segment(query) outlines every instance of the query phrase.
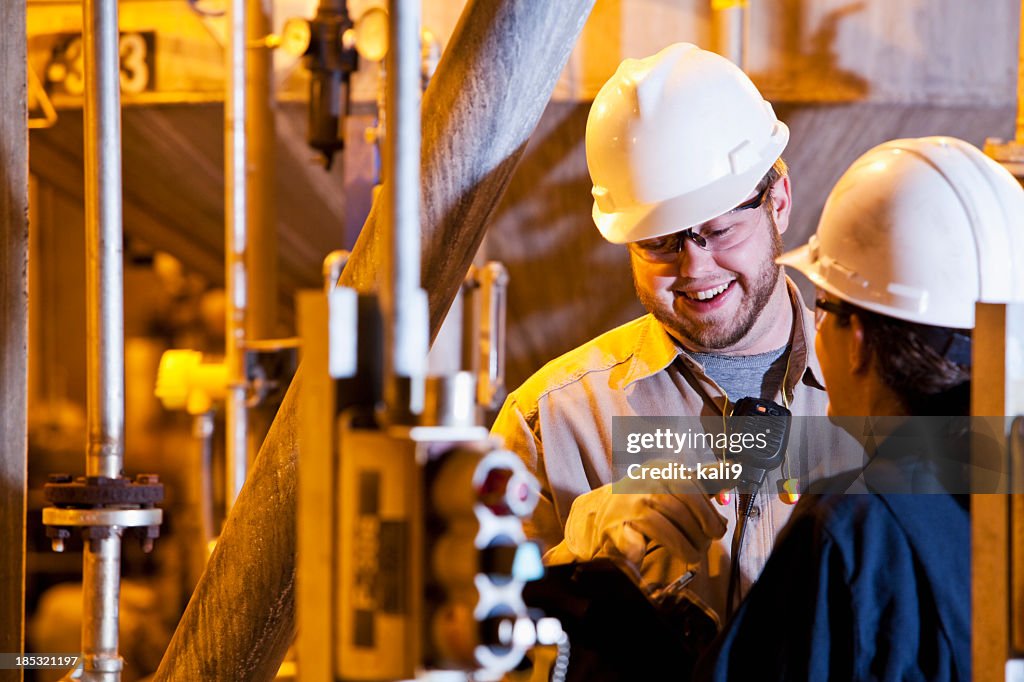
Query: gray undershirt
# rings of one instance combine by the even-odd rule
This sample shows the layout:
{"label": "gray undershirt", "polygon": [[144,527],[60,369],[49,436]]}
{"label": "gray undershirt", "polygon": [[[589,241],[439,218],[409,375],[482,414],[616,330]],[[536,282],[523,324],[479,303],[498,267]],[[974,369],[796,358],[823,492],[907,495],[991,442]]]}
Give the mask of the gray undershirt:
{"label": "gray undershirt", "polygon": [[743,397],[757,397],[774,400],[780,391],[785,377],[789,347],[785,346],[778,349],[764,353],[752,355],[722,355],[702,353],[688,353],[691,357],[703,366],[705,371],[726,393],[730,402],[734,404]]}

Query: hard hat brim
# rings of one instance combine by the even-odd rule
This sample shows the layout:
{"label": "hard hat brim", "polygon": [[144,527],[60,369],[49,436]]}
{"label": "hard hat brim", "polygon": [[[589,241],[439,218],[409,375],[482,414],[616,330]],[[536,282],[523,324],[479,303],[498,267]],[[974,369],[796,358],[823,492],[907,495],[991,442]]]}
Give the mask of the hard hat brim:
{"label": "hard hat brim", "polygon": [[961,329],[974,328],[974,311],[970,310],[965,314],[947,311],[938,311],[933,308],[929,311],[912,309],[869,300],[851,294],[851,292],[833,284],[820,268],[820,261],[814,257],[809,243],[781,255],[776,260],[777,264],[794,269],[808,278],[815,287],[845,302],[871,312],[905,321],[928,325]]}
{"label": "hard hat brim", "polygon": [[809,244],[804,244],[777,257],[775,261],[777,264],[792,268],[800,272],[809,278],[814,278],[817,274],[817,270],[812,260],[811,250]]}
{"label": "hard hat brim", "polygon": [[626,210],[603,212],[594,201],[592,212],[594,222],[603,237],[611,243],[623,244],[666,235],[696,226],[726,213],[742,203],[745,197],[755,190],[759,182],[780,157],[789,140],[789,129],[779,120],[778,127],[766,146],[760,152],[761,163],[756,164],[740,175],[727,175],[709,185],[692,192],[657,203],[637,206]]}
{"label": "hard hat brim", "polygon": [[777,257],[775,262],[780,265],[794,269],[805,276],[817,287],[837,296],[842,295],[833,288],[821,274],[814,258],[809,244],[805,244]]}

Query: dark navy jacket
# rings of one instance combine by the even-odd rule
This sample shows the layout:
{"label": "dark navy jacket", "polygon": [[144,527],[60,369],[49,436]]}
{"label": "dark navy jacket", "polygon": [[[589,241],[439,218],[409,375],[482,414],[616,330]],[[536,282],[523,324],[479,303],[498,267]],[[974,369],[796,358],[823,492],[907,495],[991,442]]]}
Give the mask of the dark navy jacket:
{"label": "dark navy jacket", "polygon": [[944,494],[897,495],[857,494],[805,495],[782,534],[766,567],[728,627],[705,658],[697,679],[728,680],[971,680],[970,596],[971,581],[969,497]]}

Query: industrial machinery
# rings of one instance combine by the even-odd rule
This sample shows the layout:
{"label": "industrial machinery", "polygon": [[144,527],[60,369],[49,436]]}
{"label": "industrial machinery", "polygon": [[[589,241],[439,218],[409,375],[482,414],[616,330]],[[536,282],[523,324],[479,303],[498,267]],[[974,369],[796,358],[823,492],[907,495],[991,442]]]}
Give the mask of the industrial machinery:
{"label": "industrial machinery", "polygon": [[521,521],[536,506],[538,485],[520,460],[491,439],[479,423],[475,376],[469,371],[427,378],[423,413],[416,419],[393,421],[373,409],[380,401],[379,315],[375,300],[337,286],[326,293],[307,292],[300,295],[299,308],[305,378],[301,434],[304,446],[299,472],[298,553],[299,679],[409,679],[419,671],[476,671],[477,679],[495,678],[519,665],[527,649],[538,643],[555,644],[562,635],[558,622],[529,613],[521,596],[525,584],[543,573],[538,546],[526,541]]}
{"label": "industrial machinery", "polygon": [[[522,522],[536,506],[539,485],[518,457],[502,448],[482,424],[482,413],[503,400],[504,301],[508,274],[494,261],[469,272],[459,318],[465,321],[463,359],[468,368],[430,377],[391,377],[390,403],[385,397],[385,345],[381,299],[336,284],[348,254],[336,251],[324,261],[324,291],[301,292],[297,305],[305,377],[300,406],[303,449],[299,464],[298,527],[298,672],[301,680],[355,679],[396,680],[439,671],[473,672],[475,679],[495,679],[520,665],[527,650],[537,644],[567,646],[559,622],[525,606],[522,594],[525,585],[543,574],[539,547],[526,539]],[[401,300],[418,303],[418,287]],[[413,315],[411,325],[427,324]]]}
{"label": "industrial machinery", "polygon": [[[335,286],[344,258],[333,256],[325,291],[301,294],[298,304],[305,369],[301,377],[297,595],[299,680],[442,678],[494,679],[522,666],[529,649],[539,643],[559,650],[553,678],[564,676],[571,630],[574,652],[620,653],[624,674],[655,679],[638,671],[613,624],[644,623],[656,640],[638,625],[628,633],[637,644],[677,653],[673,671],[692,653],[676,648],[678,624],[695,645],[715,634],[685,600],[651,604],[614,565],[571,566],[543,573],[538,548],[526,540],[522,522],[536,504],[537,486],[521,461],[488,436],[479,413],[501,401],[504,269],[491,263],[474,270],[466,288],[466,350],[460,369],[428,377],[426,303],[419,281],[418,182],[418,98],[409,94],[422,83],[418,29],[409,3],[392,2],[388,94],[384,202],[391,226],[379,291],[373,296]],[[150,475],[124,476],[122,425],[121,306],[117,59],[120,51],[124,92],[138,102],[159,96],[152,62],[133,58],[173,43],[143,29],[118,32],[115,5],[86,2],[86,39],[55,33],[46,68],[29,69],[46,123],[55,118],[41,80],[56,90],[56,98],[85,93],[89,231],[90,370],[89,447],[85,476],[53,475],[45,515],[55,551],[75,532],[85,536],[86,625],[82,648],[85,679],[118,679],[117,600],[121,536],[135,533],[148,548],[159,531],[162,483]],[[271,43],[272,35],[244,36],[244,14],[233,9],[229,94],[227,272],[243,276],[228,288],[232,305],[229,357],[220,365],[190,355],[179,355],[178,404],[194,413],[198,432],[209,433],[211,399],[230,401],[231,469],[225,495],[230,503],[238,494],[254,449],[250,440],[255,430],[246,413],[272,380],[284,384],[291,370],[274,375],[258,357],[286,365],[293,347],[258,345],[266,335],[245,330],[244,305],[273,298],[258,294],[259,270],[246,279],[244,246],[265,243],[254,230],[245,235],[246,210],[256,186],[245,170],[273,168],[273,162],[254,161],[246,133],[246,63]],[[1005,664],[1007,676],[1020,675],[1024,628],[1020,627],[1022,507],[1018,498],[977,497],[974,509],[981,570],[976,571],[977,659]],[[337,134],[346,82],[356,61],[345,31],[357,29],[339,0],[324,0],[314,21],[291,24],[305,39],[307,64],[313,73],[309,138],[328,164],[343,142]],[[985,357],[999,363],[1002,391],[988,391],[990,414],[1019,414],[1021,311],[1009,308],[990,319]],[[290,636],[290,574],[291,545],[274,537],[268,561],[280,562],[287,587],[259,578],[245,585],[274,603],[259,621]],[[593,680],[608,663],[577,657],[575,678]],[[1015,479],[1019,484],[1022,431],[1018,422],[1011,431]],[[1019,163],[1020,138],[1005,150],[1004,164]],[[280,456],[276,470],[287,490],[290,459]],[[715,2],[737,16],[745,3]],[[180,645],[166,667],[185,664]],[[197,612],[225,614],[197,599]],[[283,420],[281,442],[291,439],[290,422]],[[238,636],[233,648],[246,651],[248,640]],[[270,524],[281,509],[267,502]],[[739,36],[740,23],[729,22],[730,36]],[[210,647],[227,659],[229,647]]]}
{"label": "industrial machinery", "polygon": [[[555,644],[562,635],[558,622],[529,613],[522,598],[523,586],[543,574],[539,548],[526,540],[522,524],[537,502],[538,485],[520,460],[491,439],[480,421],[477,380],[472,370],[426,377],[428,321],[426,295],[420,287],[419,166],[420,37],[417,10],[408,3],[390,2],[383,196],[388,217],[387,246],[379,293],[361,296],[353,289],[335,285],[340,258],[330,258],[324,290],[301,293],[297,303],[304,371],[300,410],[303,451],[299,462],[297,607],[299,616],[298,667],[301,680],[399,680],[460,672],[478,679],[497,679],[520,664],[527,650],[539,642]],[[490,400],[496,395],[498,331],[491,305],[483,315],[490,331],[481,392]],[[503,299],[503,277],[485,277],[487,298]]]}
{"label": "industrial machinery", "polygon": [[125,419],[123,273],[122,250],[120,114],[118,55],[118,28],[116,4],[87,2],[84,7],[85,26],[84,41],[85,60],[86,220],[88,340],[88,433],[84,476],[73,480],[68,474],[52,475],[45,491],[51,505],[43,510],[43,519],[55,551],[63,551],[64,540],[77,530],[83,537],[83,583],[82,674],[87,680],[119,680],[123,662],[118,652],[118,603],[120,584],[122,535],[127,531],[139,533],[146,551],[152,549],[153,539],[158,536],[163,512],[154,506],[163,499],[163,486],[155,475],[141,475],[133,481],[124,476],[124,433]]}

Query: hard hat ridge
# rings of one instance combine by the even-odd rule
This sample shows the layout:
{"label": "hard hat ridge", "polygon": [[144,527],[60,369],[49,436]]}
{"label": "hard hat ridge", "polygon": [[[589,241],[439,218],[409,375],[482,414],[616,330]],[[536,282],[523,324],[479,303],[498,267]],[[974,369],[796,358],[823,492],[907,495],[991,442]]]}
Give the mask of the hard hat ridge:
{"label": "hard hat ridge", "polygon": [[[633,91],[635,98],[636,114],[641,117],[656,115],[659,106],[663,105],[662,98],[671,76],[672,62],[664,58],[658,58],[660,54],[643,59],[626,59],[620,67],[624,72],[623,84],[628,91]],[[686,44],[677,44],[665,49],[670,53],[678,53],[687,49]],[[689,48],[697,49],[691,44]]]}
{"label": "hard hat ridge", "polygon": [[952,191],[956,193],[971,225],[978,260],[977,285],[980,301],[993,301],[1006,300],[1010,297],[1021,298],[1024,292],[1012,293],[1015,277],[1014,257],[1021,252],[1013,248],[1014,237],[1020,237],[1019,231],[1003,228],[1016,222],[1020,226],[1020,218],[1008,214],[1009,204],[1000,197],[1005,182],[994,182],[995,177],[1005,179],[1006,171],[993,160],[983,155],[967,152],[959,147],[965,142],[949,137],[937,139],[936,143],[942,151],[927,159],[946,179]]}

